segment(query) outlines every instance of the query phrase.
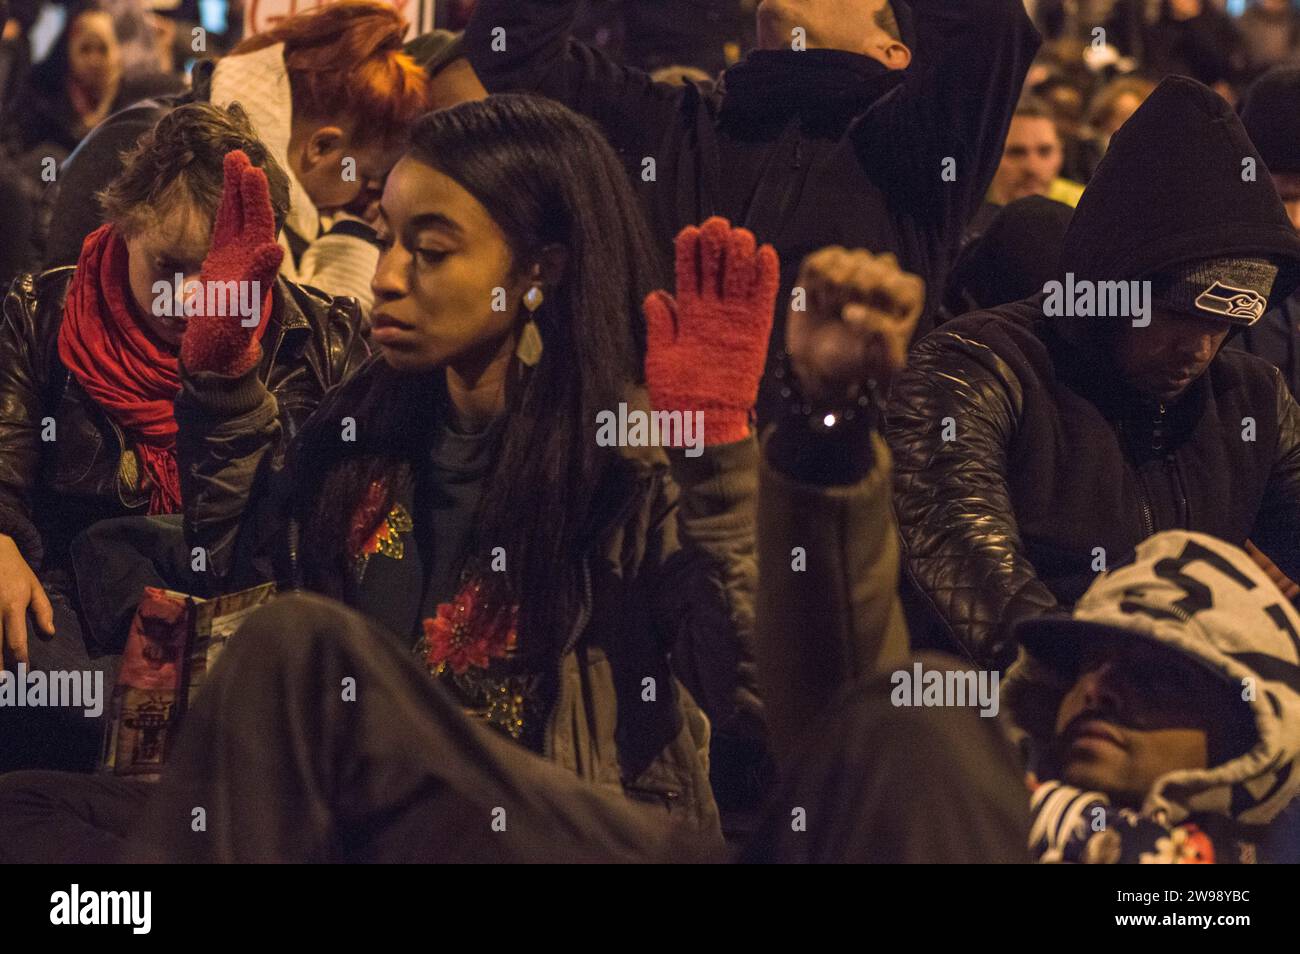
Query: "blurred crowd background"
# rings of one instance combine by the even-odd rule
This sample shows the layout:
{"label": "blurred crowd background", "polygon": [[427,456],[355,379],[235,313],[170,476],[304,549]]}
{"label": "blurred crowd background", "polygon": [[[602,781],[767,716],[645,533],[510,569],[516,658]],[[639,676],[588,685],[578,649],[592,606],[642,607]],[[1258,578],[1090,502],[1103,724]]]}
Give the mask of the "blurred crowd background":
{"label": "blurred crowd background", "polygon": [[[1235,104],[1256,77],[1273,67],[1300,62],[1300,0],[1026,0],[1029,12],[1045,38],[1008,137],[1004,162],[989,193],[989,202],[971,224],[969,238],[981,233],[999,206],[1036,193],[1073,206],[1105,151],[1110,137],[1166,74],[1185,74],[1202,81]],[[41,265],[53,171],[97,122],[134,101],[183,90],[196,60],[219,57],[245,35],[248,0],[78,0],[72,3],[0,0],[0,204],[8,218],[0,245],[0,281]],[[708,79],[740,59],[753,43],[754,0],[585,0],[577,35],[615,58],[675,82]],[[474,0],[440,0],[431,12],[437,27],[454,31],[465,26]],[[295,0],[280,0],[287,9],[304,7]],[[422,19],[404,8],[413,25]]]}

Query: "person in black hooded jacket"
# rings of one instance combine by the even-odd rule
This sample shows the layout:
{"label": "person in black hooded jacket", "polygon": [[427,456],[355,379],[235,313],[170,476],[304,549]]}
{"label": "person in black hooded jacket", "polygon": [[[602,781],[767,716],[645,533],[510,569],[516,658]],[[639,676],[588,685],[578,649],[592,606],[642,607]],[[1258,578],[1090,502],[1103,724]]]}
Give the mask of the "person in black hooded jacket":
{"label": "person in black hooded jacket", "polygon": [[[1249,354],[1220,348],[1229,333],[1252,322],[1300,283],[1300,242],[1268,177],[1242,175],[1261,160],[1227,102],[1193,79],[1169,77],[1118,133],[1070,222],[1057,274],[1062,288],[946,323],[915,346],[912,361],[892,392],[886,432],[896,460],[895,500],[906,551],[914,642],[956,643],[981,665],[1007,666],[1016,655],[1009,628],[1019,619],[1075,602],[1095,576],[1161,529],[1194,529],[1242,546],[1250,541],[1292,579],[1300,573],[1300,411],[1276,369]],[[1138,298],[1099,317],[1056,317],[1062,291],[1106,288],[1100,282],[1120,283]]]}
{"label": "person in black hooded jacket", "polygon": [[[1265,74],[1249,90],[1240,110],[1241,120],[1268,168],[1267,172],[1284,203],[1293,226],[1300,231],[1300,67],[1280,67]],[[1260,321],[1232,340],[1228,345],[1259,356],[1278,367],[1294,396],[1300,393],[1300,291],[1266,313]]]}
{"label": "person in black hooded jacket", "polygon": [[[470,61],[488,92],[534,91],[555,99],[596,121],[628,167],[667,263],[679,228],[719,214],[774,245],[783,263],[780,301],[787,301],[799,261],[818,248],[834,244],[896,254],[901,266],[925,279],[929,295],[918,336],[929,327],[946,272],[965,224],[979,203],[1000,160],[1003,141],[1027,71],[1040,41],[1019,0],[914,0],[908,5],[875,0],[765,0],[757,6],[758,48],[711,84],[672,86],[614,62],[570,38],[577,0],[480,0],[464,35]],[[760,420],[771,414],[776,388],[770,379],[759,402]],[[782,309],[772,341],[782,342]]]}

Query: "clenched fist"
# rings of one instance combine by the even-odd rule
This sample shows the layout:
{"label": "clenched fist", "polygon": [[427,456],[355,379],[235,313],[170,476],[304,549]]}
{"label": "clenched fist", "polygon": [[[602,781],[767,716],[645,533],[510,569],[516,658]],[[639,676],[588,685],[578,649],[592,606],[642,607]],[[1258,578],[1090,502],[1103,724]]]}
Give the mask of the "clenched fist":
{"label": "clenched fist", "polygon": [[877,256],[865,251],[829,246],[807,256],[802,263],[797,288],[804,290],[803,310],[796,309],[797,297],[793,300],[787,317],[786,346],[803,397],[816,402],[852,401],[868,380],[884,384],[905,365],[907,349],[924,303],[924,283],[919,277],[901,270],[894,255],[887,253]]}

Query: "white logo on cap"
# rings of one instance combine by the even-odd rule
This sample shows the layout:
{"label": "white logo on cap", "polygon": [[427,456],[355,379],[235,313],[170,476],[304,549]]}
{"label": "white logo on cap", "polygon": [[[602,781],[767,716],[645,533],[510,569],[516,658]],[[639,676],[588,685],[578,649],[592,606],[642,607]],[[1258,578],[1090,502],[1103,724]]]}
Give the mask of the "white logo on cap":
{"label": "white logo on cap", "polygon": [[1200,309],[1253,323],[1261,317],[1266,307],[1266,298],[1255,291],[1227,285],[1217,279],[1210,287],[1201,292],[1195,300],[1195,305]]}

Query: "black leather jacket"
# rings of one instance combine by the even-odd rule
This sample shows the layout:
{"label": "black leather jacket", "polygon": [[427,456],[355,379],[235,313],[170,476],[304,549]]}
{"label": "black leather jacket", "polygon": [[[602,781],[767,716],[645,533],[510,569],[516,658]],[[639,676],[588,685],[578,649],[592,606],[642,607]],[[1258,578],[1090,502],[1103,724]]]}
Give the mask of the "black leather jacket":
{"label": "black leather jacket", "polygon": [[[1114,567],[1144,539],[1165,529],[1201,531],[1239,546],[1249,539],[1293,579],[1300,577],[1300,410],[1276,369],[1242,351],[1221,350],[1202,375],[1174,401],[1161,404],[1131,388],[1113,359],[1128,305],[1045,311],[1041,295],[948,321],[916,345],[890,396],[887,438],[894,454],[896,506],[915,603],[911,621],[914,644],[925,644],[923,616],[942,618],[941,630],[981,665],[1006,666],[1016,654],[1012,628],[1019,619],[1076,601],[1102,567]],[[1279,267],[1270,295],[1275,306],[1300,284],[1300,240],[1276,194],[1240,175],[1244,156],[1263,162],[1230,106],[1214,92],[1185,77],[1168,77],[1117,134],[1069,222],[1054,277],[1100,291],[1102,283],[1153,282],[1192,262],[1264,257]],[[1147,320],[1174,321],[1183,310],[1160,306],[1148,284]],[[1153,151],[1152,142],[1177,146]]]}
{"label": "black leather jacket", "polygon": [[1038,297],[950,321],[918,343],[891,394],[887,434],[895,465],[895,504],[905,550],[914,643],[962,650],[980,666],[1005,667],[1016,655],[1012,629],[1016,621],[1076,602],[1100,568],[1117,566],[1144,539],[1162,530],[1185,529],[1207,533],[1240,546],[1249,538],[1293,579],[1300,576],[1300,410],[1274,367],[1236,350],[1223,350],[1182,398],[1168,406],[1144,400],[1127,389],[1103,359],[1042,315]]}
{"label": "black leather jacket", "polygon": [[[12,537],[33,569],[50,570],[66,566],[71,538],[99,519],[147,513],[148,493],[139,489],[137,460],[126,435],[68,373],[58,354],[57,342],[65,298],[75,267],[58,267],[37,275],[19,275],[4,300],[0,336],[0,532]],[[330,387],[347,377],[369,354],[355,302],[347,298],[334,298],[279,278],[275,286],[258,376],[277,397],[282,436],[290,439]]]}

